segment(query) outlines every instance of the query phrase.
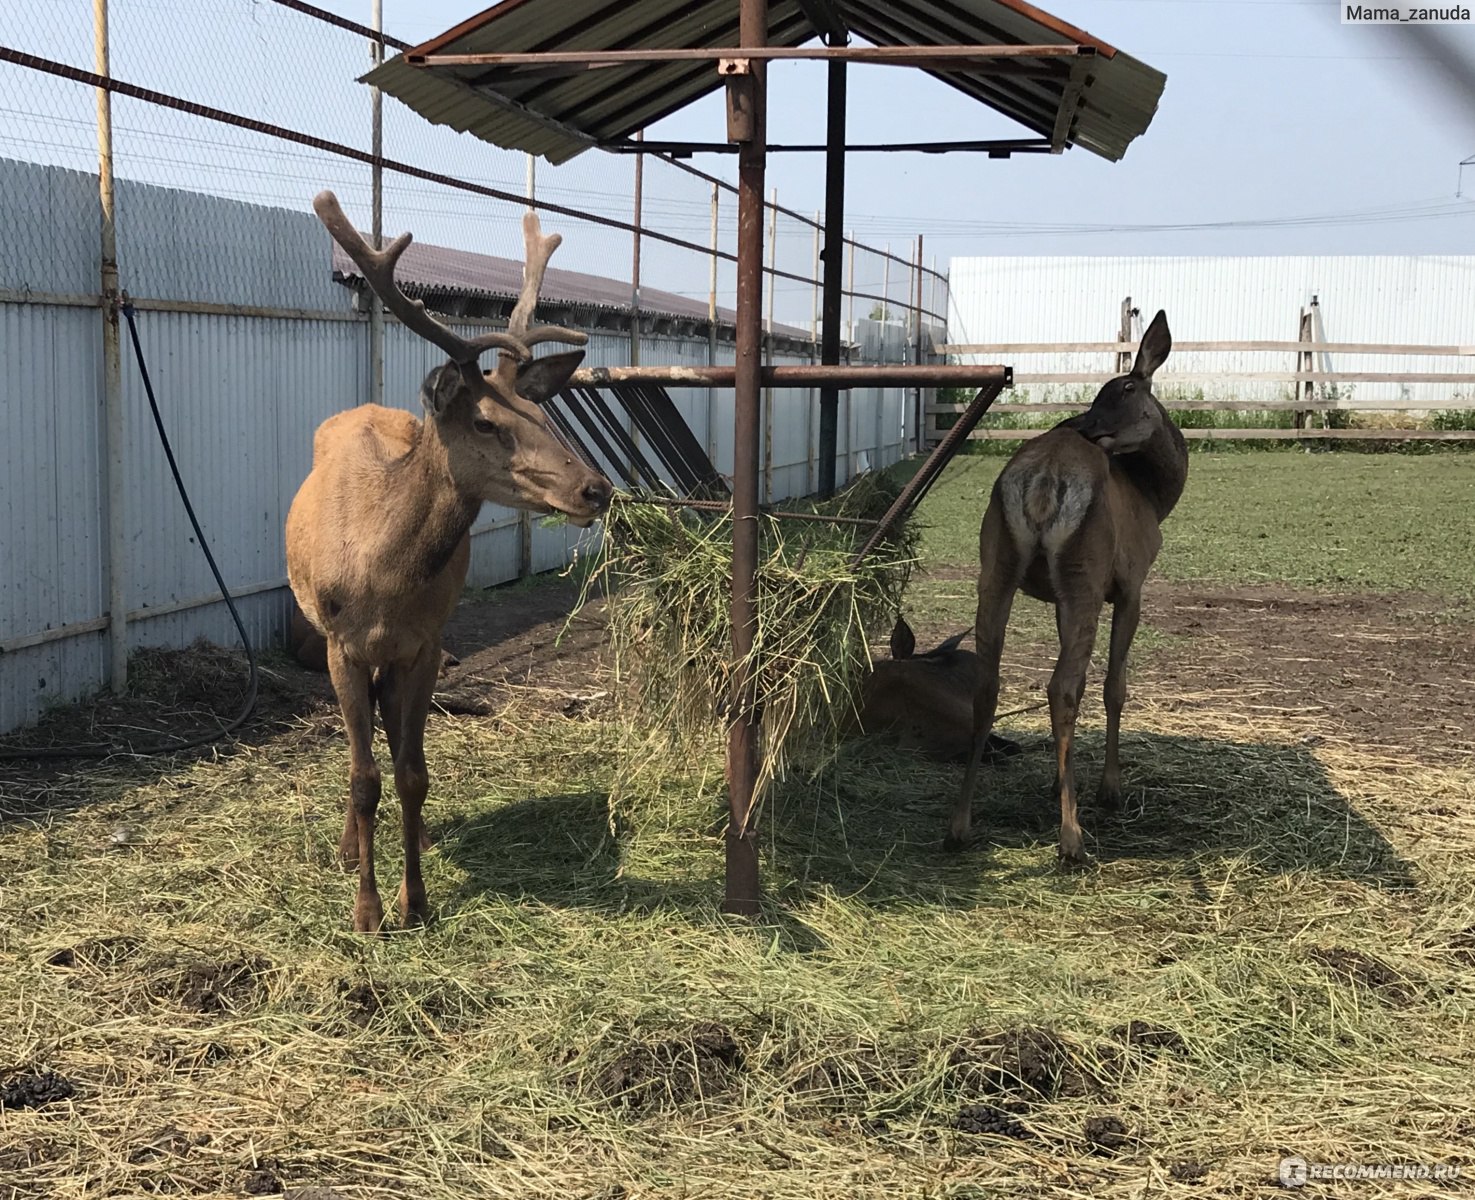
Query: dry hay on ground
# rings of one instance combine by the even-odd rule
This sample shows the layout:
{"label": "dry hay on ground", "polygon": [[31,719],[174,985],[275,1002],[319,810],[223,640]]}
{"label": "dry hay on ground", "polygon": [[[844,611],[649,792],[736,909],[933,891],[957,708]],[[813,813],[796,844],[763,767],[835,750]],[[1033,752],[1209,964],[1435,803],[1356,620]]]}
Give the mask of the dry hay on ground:
{"label": "dry hay on ground", "polygon": [[[1212,692],[1189,679],[1194,654],[1234,663],[1235,638],[1266,635],[1228,622],[1206,642],[1185,630],[1145,658],[1125,724],[1126,814],[1094,831],[1097,868],[1079,877],[1057,874],[1043,714],[1013,724],[1027,751],[988,776],[977,813],[982,845],[958,857],[937,850],[957,771],[862,747],[811,783],[782,789],[763,835],[771,905],[762,924],[731,923],[715,912],[721,844],[712,824],[722,793],[719,748],[666,760],[612,831],[605,804],[628,729],[552,698],[513,660],[491,716],[432,716],[429,887],[443,905],[431,930],[366,942],[343,921],[351,885],[333,866],[347,758],[331,714],[295,700],[265,714],[254,738],[199,760],[72,769],[0,788],[0,1196],[67,1199],[147,1194],[224,1195],[328,1187],[341,1197],[904,1197],[1264,1195],[1285,1152],[1324,1162],[1468,1162],[1475,1135],[1470,1014],[1475,1003],[1475,780],[1454,739],[1371,749],[1335,713],[1288,701],[1301,674],[1247,671]],[[1100,766],[1099,715],[1088,711],[1080,753],[1086,782]],[[385,804],[384,879],[398,872],[393,800]],[[1403,1184],[1364,1180],[1358,1196],[1406,1195]],[[1383,720],[1425,699],[1389,689]],[[1364,653],[1339,658],[1349,678],[1372,666]],[[1419,1195],[1464,1194],[1431,1180]]]}

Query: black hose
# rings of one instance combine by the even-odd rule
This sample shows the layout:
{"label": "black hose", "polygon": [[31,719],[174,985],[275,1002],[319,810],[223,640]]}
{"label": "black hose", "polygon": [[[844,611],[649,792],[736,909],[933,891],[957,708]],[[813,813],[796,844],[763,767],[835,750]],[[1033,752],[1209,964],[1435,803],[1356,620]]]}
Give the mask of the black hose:
{"label": "black hose", "polygon": [[142,748],[91,745],[70,747],[0,748],[0,760],[104,758],[115,756],[146,757],[173,754],[206,745],[226,736],[244,724],[254,710],[258,694],[259,674],[256,654],[236,606],[214,558],[191,503],[163,423],[138,336],[133,305],[125,301],[120,309],[128,324],[131,340],[155,425],[177,489],[200,546],[240,636],[249,664],[249,678],[247,694],[239,713],[221,729],[191,739]]}

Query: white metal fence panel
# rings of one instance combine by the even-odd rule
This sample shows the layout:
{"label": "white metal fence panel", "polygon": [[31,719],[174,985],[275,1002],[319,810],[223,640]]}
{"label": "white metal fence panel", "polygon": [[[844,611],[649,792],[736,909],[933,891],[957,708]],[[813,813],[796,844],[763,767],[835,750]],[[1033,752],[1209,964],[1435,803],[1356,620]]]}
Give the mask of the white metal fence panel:
{"label": "white metal fence panel", "polygon": [[[1175,341],[1296,340],[1301,307],[1318,298],[1320,340],[1332,342],[1457,345],[1475,344],[1475,256],[1396,256],[1134,257],[968,257],[951,261],[950,338],[957,344],[1028,342],[1111,341],[1119,334],[1121,301],[1129,295],[1146,322],[1158,308],[1167,310]],[[1467,372],[1468,357],[1317,354],[1316,370],[1339,372]],[[1165,373],[1202,374],[1250,371],[1294,371],[1294,353],[1175,352]],[[1353,404],[1437,403],[1458,398],[1459,386],[1446,383],[1355,383],[1348,386]],[[1052,353],[1007,355],[1017,374],[1109,370],[1105,354]],[[1225,380],[1205,389],[1204,399],[1276,399],[1291,389],[1288,383]],[[1008,400],[1045,399],[1047,394],[1079,389],[1066,385],[1016,385]]]}

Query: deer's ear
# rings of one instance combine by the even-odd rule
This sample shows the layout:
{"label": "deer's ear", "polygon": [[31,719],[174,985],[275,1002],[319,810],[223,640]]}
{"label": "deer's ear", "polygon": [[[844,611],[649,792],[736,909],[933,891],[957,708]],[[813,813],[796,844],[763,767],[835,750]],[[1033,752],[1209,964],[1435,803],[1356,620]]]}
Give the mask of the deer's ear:
{"label": "deer's ear", "polygon": [[902,660],[911,658],[915,651],[915,634],[903,617],[898,616],[890,637],[890,647],[891,657],[896,660]]}
{"label": "deer's ear", "polygon": [[421,386],[421,402],[427,413],[434,417],[440,418],[456,403],[468,394],[468,387],[462,370],[456,363],[448,362],[432,370],[425,378]]}
{"label": "deer's ear", "polygon": [[1168,357],[1172,344],[1171,336],[1165,311],[1159,310],[1143,336],[1139,352],[1132,373],[1138,377],[1150,378]]}
{"label": "deer's ear", "polygon": [[575,350],[534,359],[521,365],[516,376],[516,390],[519,395],[532,403],[541,405],[549,400],[562,389],[585,356],[583,350]]}

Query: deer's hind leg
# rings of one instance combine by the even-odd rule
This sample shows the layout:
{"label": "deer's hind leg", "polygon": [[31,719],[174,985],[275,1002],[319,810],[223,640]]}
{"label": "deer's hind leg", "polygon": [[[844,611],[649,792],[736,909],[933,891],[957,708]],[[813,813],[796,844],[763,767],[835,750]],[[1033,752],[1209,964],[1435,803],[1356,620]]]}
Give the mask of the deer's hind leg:
{"label": "deer's hind leg", "polygon": [[999,667],[1009,615],[1024,568],[997,505],[990,503],[980,533],[980,563],[979,596],[975,632],[975,649],[980,662],[979,685],[973,700],[972,747],[962,788],[955,802],[943,848],[955,851],[965,847],[971,831],[971,814],[978,773],[989,741],[999,695]]}
{"label": "deer's hind leg", "polygon": [[1120,771],[1118,754],[1120,721],[1127,695],[1127,659],[1139,623],[1141,600],[1140,591],[1123,596],[1114,604],[1108,669],[1104,691],[1104,700],[1107,718],[1105,760],[1097,796],[1098,805],[1104,810],[1115,811],[1120,807],[1121,799]]}
{"label": "deer's hind leg", "polygon": [[1062,571],[1059,578],[1052,569],[1052,583],[1056,592],[1056,618],[1061,650],[1047,689],[1057,766],[1056,785],[1061,813],[1059,852],[1062,863],[1070,867],[1083,866],[1087,860],[1078,814],[1073,755],[1074,732],[1103,599],[1082,575]]}
{"label": "deer's hind leg", "polygon": [[350,750],[350,794],[344,832],[340,842],[340,856],[347,867],[357,866],[358,884],[354,910],[355,932],[379,932],[384,917],[374,874],[374,833],[381,790],[381,777],[372,749],[374,702],[372,672],[369,667],[349,660],[336,640],[328,640],[328,659],[330,675],[343,717]]}
{"label": "deer's hind leg", "polygon": [[421,868],[421,852],[428,844],[423,817],[423,804],[428,791],[429,777],[424,751],[424,732],[440,661],[440,646],[430,643],[411,663],[389,667],[381,677],[379,700],[394,763],[394,780],[402,811],[404,867],[399,899],[401,919],[406,926],[424,923],[428,918],[428,906]]}

